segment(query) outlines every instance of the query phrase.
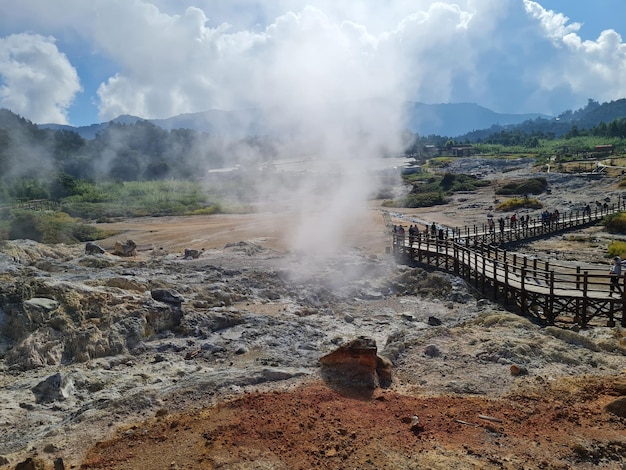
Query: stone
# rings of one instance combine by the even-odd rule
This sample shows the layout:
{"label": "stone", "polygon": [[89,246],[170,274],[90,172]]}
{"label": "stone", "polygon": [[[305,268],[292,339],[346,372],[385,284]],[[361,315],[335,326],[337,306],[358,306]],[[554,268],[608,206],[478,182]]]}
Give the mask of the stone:
{"label": "stone", "polygon": [[85,248],[85,254],[89,255],[98,254],[104,254],[105,250],[94,242],[90,241],[86,243]]}
{"label": "stone", "polygon": [[69,398],[74,392],[74,385],[72,379],[58,373],[49,377],[32,388],[37,403],[48,403]]}
{"label": "stone", "polygon": [[39,459],[27,458],[25,461],[21,462],[16,465],[15,470],[44,470],[45,466],[43,462]]}
{"label": "stone", "polygon": [[0,465],[8,465],[10,462],[7,457],[3,456],[5,455],[0,455]]}
{"label": "stone", "polygon": [[427,321],[428,325],[433,326],[441,326],[442,324],[441,320],[433,316],[429,316]]}
{"label": "stone", "polygon": [[374,339],[362,336],[341,346],[334,351],[321,357],[319,361],[326,370],[326,376],[330,379],[338,379],[344,382],[359,386],[364,386],[374,388],[378,386],[389,386],[391,382],[391,361],[377,355],[377,345]]}
{"label": "stone", "polygon": [[30,324],[38,326],[42,325],[49,321],[54,311],[58,309],[60,303],[52,299],[36,297],[23,301],[23,306]]}
{"label": "stone", "polygon": [[514,364],[510,366],[510,372],[512,376],[515,376],[528,375],[528,371],[526,367],[515,364]]}
{"label": "stone", "polygon": [[114,249],[113,254],[118,256],[131,257],[136,256],[137,252],[137,247],[136,243],[132,240],[128,240],[124,243],[120,242],[116,242]]}
{"label": "stone", "polygon": [[151,295],[154,300],[160,301],[165,303],[176,304],[180,304],[184,302],[184,298],[180,294],[174,290],[170,289],[154,289],[151,291]]}
{"label": "stone", "polygon": [[43,451],[46,453],[54,453],[59,451],[58,447],[57,447],[53,444],[48,444],[44,446]]}
{"label": "stone", "polygon": [[200,251],[195,249],[185,249],[184,252],[184,259],[195,259],[199,258],[200,254]]}
{"label": "stone", "polygon": [[614,415],[624,418],[626,418],[626,397],[621,397],[609,403],[605,406],[605,410]]}
{"label": "stone", "polygon": [[54,459],[54,470],[65,470],[65,467],[63,459],[60,457]]}
{"label": "stone", "polygon": [[438,357],[442,354],[441,353],[440,349],[435,345],[430,344],[432,345],[427,345],[424,349],[424,354],[429,357]]}

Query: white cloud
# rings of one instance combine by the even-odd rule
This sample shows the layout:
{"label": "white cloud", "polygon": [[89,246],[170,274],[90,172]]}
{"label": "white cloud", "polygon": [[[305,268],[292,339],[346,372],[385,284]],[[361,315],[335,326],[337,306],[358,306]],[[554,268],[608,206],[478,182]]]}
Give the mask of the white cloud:
{"label": "white cloud", "polygon": [[35,122],[46,122],[67,123],[67,111],[75,95],[81,88],[77,74],[65,55],[58,50],[53,38],[33,34],[23,33],[0,38],[0,106],[5,107]]}
{"label": "white cloud", "polygon": [[525,0],[525,7],[530,16],[538,20],[540,25],[546,32],[547,37],[552,41],[554,48],[546,53],[541,53],[543,57],[537,60],[534,68],[537,72],[537,79],[540,89],[535,94],[545,101],[549,100],[551,94],[558,94],[559,90],[567,90],[579,103],[591,98],[601,101],[609,101],[626,97],[626,45],[620,35],[612,30],[603,31],[596,41],[584,41],[575,33],[579,30],[580,24],[567,25],[568,18],[554,12],[545,10],[536,2]]}
{"label": "white cloud", "polygon": [[544,9],[539,3],[529,0],[524,0],[525,9],[530,15],[538,20],[540,25],[543,29],[547,37],[553,39],[557,47],[564,36],[578,32],[581,26],[579,23],[574,23],[568,24],[569,18],[563,14]]}
{"label": "white cloud", "polygon": [[589,97],[608,101],[626,96],[624,81],[624,42],[616,33],[607,30],[594,41],[582,41],[578,34],[581,26],[561,13],[543,9],[541,0],[391,0],[387,2],[340,0],[229,0],[58,0],[52,3],[40,0],[21,0],[18,5],[0,4],[0,20],[32,27],[76,47],[79,40],[96,55],[106,56],[117,68],[116,73],[102,79],[98,89],[100,119],[104,120],[126,113],[149,117],[162,117],[214,108],[235,108],[290,103],[295,105],[384,96],[428,102],[475,102],[502,112],[559,112],[577,102],[584,104]]}

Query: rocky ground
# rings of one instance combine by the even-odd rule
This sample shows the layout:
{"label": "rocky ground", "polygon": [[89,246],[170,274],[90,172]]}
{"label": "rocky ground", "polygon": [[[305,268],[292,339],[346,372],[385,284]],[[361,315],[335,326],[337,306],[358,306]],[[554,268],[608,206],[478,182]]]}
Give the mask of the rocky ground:
{"label": "rocky ground", "polygon": [[[369,468],[376,469],[435,468],[622,468],[626,457],[626,330],[601,326],[579,331],[571,325],[542,327],[475,296],[464,282],[451,276],[398,265],[384,250],[388,244],[380,206],[375,202],[339,252],[324,258],[286,246],[289,230],[301,215],[291,212],[122,221],[105,225],[120,234],[99,243],[107,252],[86,255],[84,246],[46,246],[28,241],[4,242],[0,247],[0,468],[13,468],[30,458],[27,468],[213,468],[248,469]],[[392,361],[392,382],[387,388],[375,387],[379,379],[363,357],[354,358],[363,375],[347,378],[331,366],[321,366],[319,359],[358,337],[371,338],[377,345],[376,354]],[[442,223],[483,220],[493,204],[493,189],[459,196],[445,208],[393,212],[394,222],[435,221]],[[597,227],[582,233],[520,248],[537,254],[604,263],[608,235]],[[561,209],[616,193],[614,178],[597,181],[549,174],[554,189],[544,202]],[[137,255],[129,258],[111,255],[116,241],[129,239],[139,244]],[[184,257],[185,248],[197,250],[196,257]]]}

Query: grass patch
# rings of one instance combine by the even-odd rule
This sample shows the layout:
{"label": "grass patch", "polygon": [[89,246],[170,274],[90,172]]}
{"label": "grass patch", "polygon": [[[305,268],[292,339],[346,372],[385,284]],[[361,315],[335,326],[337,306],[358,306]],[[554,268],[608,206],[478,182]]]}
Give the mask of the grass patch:
{"label": "grass patch", "polygon": [[96,240],[108,237],[110,233],[102,230],[90,225],[85,224],[63,212],[46,212],[20,211],[15,213],[9,224],[7,236],[8,239],[30,239],[38,242],[51,244],[58,243],[63,243],[70,244]]}
{"label": "grass patch", "polygon": [[74,217],[80,217],[86,219],[100,219],[108,217],[128,217],[203,214],[212,214],[221,212],[221,205],[216,201],[212,201],[199,184],[188,181],[166,180],[168,181],[142,181],[91,183],[81,182],[80,193],[62,199],[62,210]]}
{"label": "grass patch", "polygon": [[535,326],[527,319],[518,315],[501,312],[485,312],[477,316],[472,322],[473,324],[487,328],[497,326],[510,328],[531,329]]}

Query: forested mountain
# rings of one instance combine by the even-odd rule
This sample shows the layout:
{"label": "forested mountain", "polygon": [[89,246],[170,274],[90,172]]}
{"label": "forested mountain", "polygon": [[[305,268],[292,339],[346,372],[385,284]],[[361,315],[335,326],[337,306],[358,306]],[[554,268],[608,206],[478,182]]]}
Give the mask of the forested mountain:
{"label": "forested mountain", "polygon": [[[449,104],[427,104],[416,102],[408,102],[405,109],[407,130],[422,136],[434,135],[451,138],[461,141],[477,142],[483,141],[491,135],[504,131],[513,131],[533,135],[541,135],[559,137],[568,133],[574,125],[581,129],[588,129],[603,123],[608,124],[616,119],[626,117],[626,98],[602,104],[590,99],[585,107],[575,111],[567,110],[555,118],[539,114],[506,114],[498,113],[472,103]],[[89,140],[94,139],[112,124],[132,125],[141,122],[149,122],[164,130],[186,129],[214,136],[224,136],[231,139],[243,139],[249,136],[272,135],[273,131],[267,128],[259,110],[250,109],[243,111],[232,111],[211,110],[203,112],[184,114],[165,119],[144,120],[136,116],[122,115],[109,122],[74,128],[70,126],[52,124],[38,125],[40,129],[63,130],[76,132],[83,138]]]}
{"label": "forested mountain", "polygon": [[[420,135],[430,135],[455,136],[478,129],[488,128],[494,125],[507,125],[518,124],[528,120],[547,116],[536,113],[532,114],[500,114],[473,103],[447,104],[427,104],[416,102],[407,102],[404,110],[407,130]],[[164,119],[152,119],[146,120],[166,130],[188,129],[212,135],[219,135],[234,138],[242,138],[255,135],[276,135],[275,130],[269,128],[260,110],[252,108],[246,110],[234,111],[212,110],[201,112],[184,114]],[[69,126],[53,124],[45,124],[38,126],[46,129],[75,131],[84,138],[90,140],[109,126],[109,122],[76,128]],[[144,120],[135,116],[123,115],[109,121],[116,124],[132,124]]]}
{"label": "forested mountain", "polygon": [[415,102],[407,103],[407,128],[413,132],[423,136],[428,135],[434,135],[454,137],[476,130],[489,128],[495,125],[500,126],[508,126],[518,124],[533,119],[542,118],[549,119],[549,117],[538,113],[530,114],[501,114],[472,103],[444,104],[427,104]]}
{"label": "forested mountain", "polygon": [[575,111],[568,110],[553,119],[539,118],[525,121],[516,125],[493,125],[487,128],[470,132],[456,137],[456,141],[485,142],[492,136],[504,132],[522,134],[544,138],[557,138],[567,135],[574,128],[579,130],[590,129],[597,126],[608,125],[618,119],[626,119],[626,98],[601,104],[590,99],[585,107]]}
{"label": "forested mountain", "polygon": [[110,123],[91,140],[86,140],[74,131],[43,129],[5,109],[0,109],[0,200],[19,195],[30,198],[64,196],[54,191],[67,185],[61,184],[55,185],[55,179],[115,180],[124,181],[170,179],[193,179],[204,176],[208,169],[243,163],[259,164],[274,157],[276,150],[273,142],[265,138],[226,139],[188,129],[165,130],[147,121],[138,121],[133,124]]}
{"label": "forested mountain", "polygon": [[[102,126],[92,139],[86,139],[70,128],[64,127],[59,130],[38,126],[6,109],[0,109],[0,199],[19,193],[36,197],[35,183],[47,182],[54,197],[54,178],[69,178],[91,180],[109,179],[123,181],[171,179],[191,179],[204,176],[207,169],[229,167],[240,164],[246,167],[253,167],[274,159],[280,152],[281,145],[285,145],[278,136],[226,136],[185,128],[176,128],[176,122],[197,122],[197,116],[180,116],[178,121],[170,121],[161,124],[172,128],[165,129],[155,123],[130,116],[121,116],[116,120]],[[516,125],[493,125],[487,129],[468,133],[454,138],[458,142],[475,142],[536,147],[540,140],[589,135],[607,137],[626,138],[626,98],[613,102],[600,104],[592,100],[581,110],[564,112],[557,118],[542,118],[530,119]],[[442,135],[422,136],[407,129],[407,145],[442,145],[452,138]],[[473,104],[447,108],[452,112],[438,114],[439,118],[461,119],[462,111],[481,114],[487,119],[492,113]],[[232,116],[220,115],[220,127],[233,125]],[[413,111],[424,113],[426,109],[441,112],[441,107],[425,108],[412,103]],[[216,123],[214,114],[210,119],[204,115],[208,122]],[[249,122],[248,132],[255,127]],[[24,187],[32,183],[34,188]],[[300,148],[294,151],[307,151]]]}

